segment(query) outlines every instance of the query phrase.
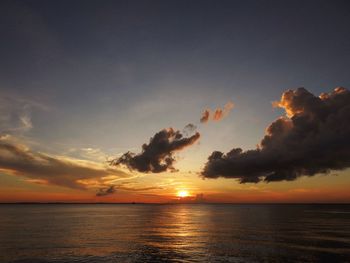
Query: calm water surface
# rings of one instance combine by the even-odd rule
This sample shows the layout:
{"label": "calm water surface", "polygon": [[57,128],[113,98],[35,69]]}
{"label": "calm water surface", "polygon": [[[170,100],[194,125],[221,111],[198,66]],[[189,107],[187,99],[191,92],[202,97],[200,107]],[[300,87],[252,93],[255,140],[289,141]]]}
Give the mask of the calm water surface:
{"label": "calm water surface", "polygon": [[189,205],[41,205],[18,205],[0,205],[0,262],[48,262],[52,263],[71,262],[242,262],[350,262],[350,205],[207,205],[203,204]]}

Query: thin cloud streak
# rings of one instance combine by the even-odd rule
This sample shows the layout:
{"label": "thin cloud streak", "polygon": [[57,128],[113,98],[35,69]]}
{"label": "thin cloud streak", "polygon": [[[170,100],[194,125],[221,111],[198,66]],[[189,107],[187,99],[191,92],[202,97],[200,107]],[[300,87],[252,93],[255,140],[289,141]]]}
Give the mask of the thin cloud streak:
{"label": "thin cloud streak", "polygon": [[82,182],[93,179],[103,182],[103,177],[107,177],[113,175],[116,177],[125,178],[129,176],[129,175],[121,171],[100,165],[96,163],[68,158],[47,155],[47,154],[32,151],[23,145],[7,141],[5,136],[0,139],[0,170],[6,173],[14,175],[21,176],[31,179],[38,182],[48,184],[66,187],[76,189],[87,189],[89,185]]}

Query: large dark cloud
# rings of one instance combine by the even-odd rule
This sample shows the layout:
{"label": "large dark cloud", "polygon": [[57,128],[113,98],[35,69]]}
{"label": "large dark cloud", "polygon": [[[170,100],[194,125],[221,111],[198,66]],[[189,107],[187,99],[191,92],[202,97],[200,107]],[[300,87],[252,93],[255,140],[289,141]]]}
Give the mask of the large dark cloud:
{"label": "large dark cloud", "polygon": [[350,167],[350,93],[347,89],[340,87],[329,93],[323,93],[318,98],[303,88],[286,91],[275,105],[285,109],[287,116],[277,119],[267,129],[267,133],[256,150],[243,151],[238,147],[225,154],[216,150],[211,154],[202,172],[203,176],[207,178],[216,178],[220,177],[231,178],[236,178],[242,183],[251,182],[268,181],[294,180],[303,175],[311,176],[320,173],[327,173],[332,170],[340,170]]}
{"label": "large dark cloud", "polygon": [[164,129],[154,135],[150,140],[149,144],[143,144],[141,153],[135,154],[130,152],[124,153],[121,157],[116,159],[111,162],[112,165],[126,165],[129,169],[134,170],[141,172],[148,173],[148,172],[157,173],[163,172],[168,170],[172,171],[176,170],[174,169],[173,164],[175,160],[173,155],[175,151],[179,151],[193,144],[199,139],[200,135],[197,131],[194,135],[187,137],[183,137],[180,131],[176,131],[171,128],[167,128],[169,129]]}
{"label": "large dark cloud", "polygon": [[73,159],[66,159],[62,157],[53,157],[42,153],[29,150],[24,146],[17,143],[7,141],[0,137],[0,171],[7,173],[26,177],[35,181],[40,181],[44,183],[78,189],[86,189],[88,185],[83,183],[84,180],[102,180],[103,177],[111,176],[122,177],[127,177],[128,175],[120,171],[114,169],[106,168],[88,162],[84,162]]}

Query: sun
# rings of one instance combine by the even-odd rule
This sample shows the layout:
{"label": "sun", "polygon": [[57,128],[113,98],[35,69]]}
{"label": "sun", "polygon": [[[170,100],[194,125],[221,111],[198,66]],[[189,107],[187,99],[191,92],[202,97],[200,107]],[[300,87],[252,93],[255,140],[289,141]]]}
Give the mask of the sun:
{"label": "sun", "polygon": [[189,195],[188,191],[184,190],[181,190],[177,192],[177,196],[181,198],[188,197]]}

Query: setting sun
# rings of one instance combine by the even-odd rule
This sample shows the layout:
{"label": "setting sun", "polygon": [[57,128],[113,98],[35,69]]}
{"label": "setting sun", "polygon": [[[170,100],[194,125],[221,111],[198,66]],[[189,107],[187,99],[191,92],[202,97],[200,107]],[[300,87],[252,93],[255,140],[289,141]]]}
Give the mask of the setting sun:
{"label": "setting sun", "polygon": [[188,191],[185,190],[181,190],[177,192],[177,196],[183,198],[184,197],[188,197],[189,195]]}

